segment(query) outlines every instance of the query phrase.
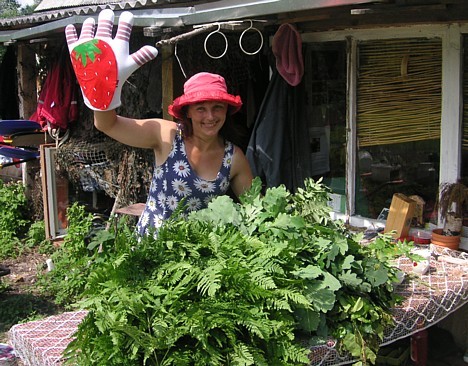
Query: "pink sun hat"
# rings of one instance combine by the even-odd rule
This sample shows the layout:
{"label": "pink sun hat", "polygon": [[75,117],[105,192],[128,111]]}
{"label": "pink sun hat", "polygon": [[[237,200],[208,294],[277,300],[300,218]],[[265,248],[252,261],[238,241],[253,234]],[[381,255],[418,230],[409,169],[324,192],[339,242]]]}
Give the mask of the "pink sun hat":
{"label": "pink sun hat", "polygon": [[174,100],[172,104],[168,108],[168,113],[178,119],[182,119],[184,116],[182,112],[183,107],[191,104],[209,101],[218,101],[226,103],[232,107],[229,113],[233,114],[240,110],[242,103],[240,96],[235,96],[228,93],[225,79],[220,75],[204,72],[196,74],[186,81],[184,85],[184,94]]}
{"label": "pink sun hat", "polygon": [[304,73],[304,67],[302,51],[302,42],[301,37],[295,26],[290,24],[285,23],[280,26],[274,36],[272,44],[272,50],[276,60],[276,68],[285,81],[292,86],[296,86],[300,83]]}

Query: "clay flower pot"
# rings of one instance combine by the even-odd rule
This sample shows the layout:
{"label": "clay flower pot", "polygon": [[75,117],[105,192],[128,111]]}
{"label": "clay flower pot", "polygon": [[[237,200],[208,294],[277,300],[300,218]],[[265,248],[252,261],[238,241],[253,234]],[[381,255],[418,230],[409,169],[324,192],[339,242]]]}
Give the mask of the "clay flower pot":
{"label": "clay flower pot", "polygon": [[456,236],[452,236],[442,235],[443,228],[437,228],[432,231],[432,240],[431,240],[433,244],[441,246],[446,247],[453,250],[458,250],[460,241],[460,235]]}

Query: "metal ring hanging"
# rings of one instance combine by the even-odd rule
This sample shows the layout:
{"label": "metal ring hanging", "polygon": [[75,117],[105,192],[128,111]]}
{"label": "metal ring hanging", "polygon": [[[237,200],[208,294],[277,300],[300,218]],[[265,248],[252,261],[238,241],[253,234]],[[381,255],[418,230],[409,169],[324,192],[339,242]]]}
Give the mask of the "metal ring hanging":
{"label": "metal ring hanging", "polygon": [[[220,28],[221,28],[220,24],[218,24],[218,28],[214,31],[208,34],[205,39],[204,44],[204,49],[207,55],[212,58],[214,59],[218,59],[222,57],[226,54],[228,47],[228,41],[226,36],[224,33],[220,32]],[[222,54],[218,56],[214,56],[209,53],[207,49],[207,42],[210,37],[214,34],[215,34],[218,33],[223,36],[223,37],[225,41],[225,48]]]}
{"label": "metal ring hanging", "polygon": [[[242,32],[240,37],[239,40],[239,46],[244,53],[248,55],[254,55],[256,54],[262,49],[264,40],[261,31],[258,29],[253,27],[253,23],[252,20],[248,20],[250,21],[250,26]],[[260,41],[260,46],[257,50],[253,52],[249,52],[244,49],[242,45],[242,41],[243,37],[249,30],[253,30],[257,32],[259,34],[261,42]]]}

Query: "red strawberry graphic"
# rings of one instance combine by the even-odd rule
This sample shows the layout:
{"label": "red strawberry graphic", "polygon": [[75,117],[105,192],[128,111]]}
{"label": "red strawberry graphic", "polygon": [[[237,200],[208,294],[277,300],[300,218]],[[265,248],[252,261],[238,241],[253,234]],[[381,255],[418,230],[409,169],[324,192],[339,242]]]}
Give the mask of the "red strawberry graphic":
{"label": "red strawberry graphic", "polygon": [[104,110],[108,108],[113,98],[118,82],[118,71],[116,58],[112,49],[108,43],[99,39],[92,39],[75,47],[71,53],[71,61],[77,78],[81,87],[83,93],[90,103],[94,108]]}

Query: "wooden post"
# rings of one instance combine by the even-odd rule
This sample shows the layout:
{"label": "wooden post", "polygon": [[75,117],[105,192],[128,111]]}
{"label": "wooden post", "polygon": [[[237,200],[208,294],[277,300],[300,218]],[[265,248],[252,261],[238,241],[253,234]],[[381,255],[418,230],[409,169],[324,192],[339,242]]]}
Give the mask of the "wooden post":
{"label": "wooden post", "polygon": [[28,119],[35,111],[37,107],[37,94],[36,77],[37,73],[36,71],[35,50],[29,45],[21,43],[18,44],[17,59],[18,86],[19,100],[19,115],[24,119]]}
{"label": "wooden post", "polygon": [[[29,119],[35,111],[37,107],[36,64],[35,53],[34,49],[30,45],[23,43],[19,43],[17,49],[17,68],[18,80],[19,114],[23,119]],[[29,173],[29,167],[33,164],[37,166],[38,162],[27,163],[22,164],[22,178],[25,189],[25,194],[28,199],[31,198],[31,190],[35,188],[33,186],[34,184],[33,178]]]}
{"label": "wooden post", "polygon": [[168,106],[172,103],[174,94],[173,61],[173,51],[174,47],[171,45],[166,45],[161,48],[162,64],[162,75],[161,79],[162,83],[162,100],[163,118],[168,120],[172,120],[172,116],[168,115]]}

